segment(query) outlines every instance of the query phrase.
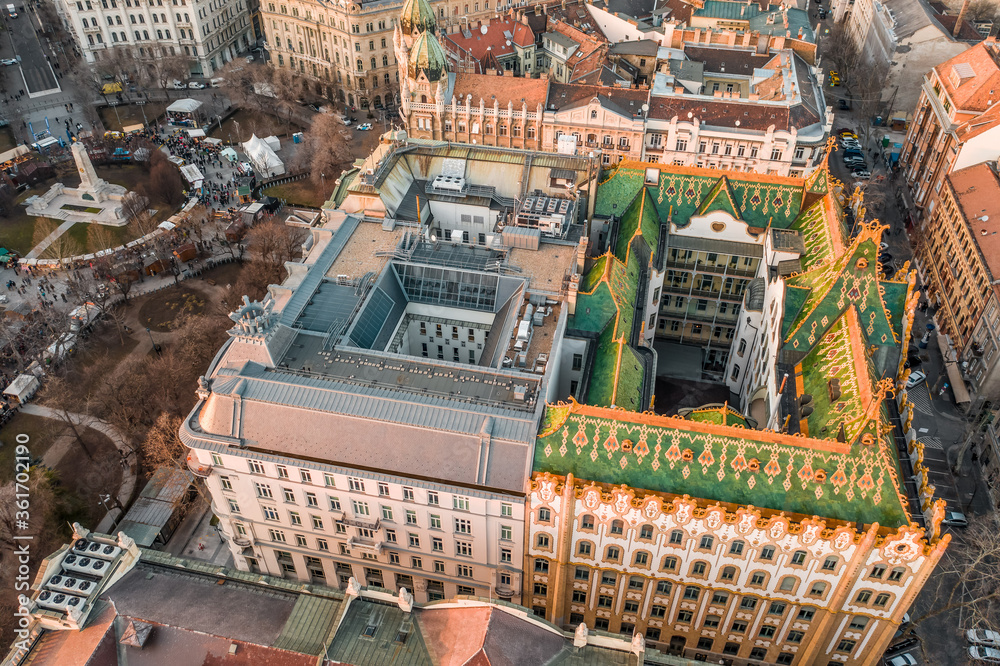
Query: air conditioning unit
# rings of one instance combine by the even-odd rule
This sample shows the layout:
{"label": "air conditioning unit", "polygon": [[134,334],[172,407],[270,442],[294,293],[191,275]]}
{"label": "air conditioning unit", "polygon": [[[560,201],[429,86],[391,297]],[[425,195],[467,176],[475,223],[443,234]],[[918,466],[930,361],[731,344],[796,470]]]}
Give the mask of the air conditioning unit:
{"label": "air conditioning unit", "polygon": [[[97,560],[87,557],[81,557],[70,555],[65,558],[62,563],[63,569],[70,572],[92,575],[103,576],[107,563],[102,560]],[[96,573],[94,567],[95,562],[100,564],[100,568]]]}
{"label": "air conditioning unit", "polygon": [[75,593],[77,590],[77,584],[81,581],[79,579],[67,576],[54,575],[47,583],[45,587],[50,590],[68,593]]}
{"label": "air conditioning unit", "polygon": [[80,597],[63,593],[46,590],[43,590],[39,595],[36,601],[37,606],[48,610],[61,611],[65,611],[71,608],[76,608],[82,605],[85,600]]}
{"label": "air conditioning unit", "polygon": [[114,545],[95,542],[90,542],[87,548],[86,556],[93,558],[97,558],[108,561],[114,560],[122,550],[119,547]]}

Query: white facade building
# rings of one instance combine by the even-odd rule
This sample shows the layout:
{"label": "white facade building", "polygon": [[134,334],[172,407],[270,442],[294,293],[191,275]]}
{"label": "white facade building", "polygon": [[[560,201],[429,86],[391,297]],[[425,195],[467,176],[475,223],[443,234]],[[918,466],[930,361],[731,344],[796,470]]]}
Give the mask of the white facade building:
{"label": "white facade building", "polygon": [[116,47],[128,47],[141,60],[173,56],[190,58],[190,76],[208,77],[239,54],[247,51],[255,42],[248,0],[150,0],[57,0],[61,15],[87,62],[93,63],[101,59],[105,52]]}

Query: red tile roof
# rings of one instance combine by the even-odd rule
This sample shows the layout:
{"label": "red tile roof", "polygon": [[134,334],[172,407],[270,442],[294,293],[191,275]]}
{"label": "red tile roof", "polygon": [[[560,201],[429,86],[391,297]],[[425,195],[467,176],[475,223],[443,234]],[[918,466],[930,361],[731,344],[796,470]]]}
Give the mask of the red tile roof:
{"label": "red tile roof", "polygon": [[631,89],[593,85],[552,83],[549,88],[547,108],[555,107],[555,110],[566,109],[587,104],[596,97],[600,99],[605,106],[619,112],[635,115],[639,113],[643,104],[648,103],[649,89]]}
{"label": "red tile roof", "polygon": [[994,104],[990,109],[985,112],[966,122],[957,128],[956,133],[959,143],[963,143],[979,135],[1000,125],[1000,104]]}
{"label": "red tile roof", "polygon": [[499,102],[500,107],[507,108],[508,102],[512,102],[515,109],[520,109],[523,103],[527,103],[528,110],[534,112],[539,104],[544,105],[548,94],[549,80],[540,79],[482,74],[456,73],[453,95],[458,99],[465,100],[468,95],[472,96],[471,104],[478,107],[480,98],[487,107],[492,107],[495,100]]}
{"label": "red tile roof", "polygon": [[[1000,46],[994,41],[988,40],[979,43],[934,68],[942,82],[943,86],[957,110],[984,111],[993,103],[1000,101]],[[956,66],[961,70],[971,68],[971,76],[967,76],[956,86],[955,78]]]}
{"label": "red tile roof", "polygon": [[789,130],[791,125],[790,111],[787,106],[765,106],[746,100],[709,101],[679,97],[661,97],[653,96],[650,102],[649,118],[669,121],[675,116],[687,122],[689,113],[700,121],[709,125],[729,127],[735,127],[735,122],[740,121],[739,128],[756,131],[765,131],[772,123],[779,130]]}
{"label": "red tile roof", "polygon": [[[963,41],[971,41],[978,42],[983,40],[983,37],[969,21],[963,20],[959,35],[956,38]],[[939,14],[934,17],[949,34],[953,34],[954,28],[958,17],[955,15]]]}
{"label": "red tile roof", "polygon": [[[496,57],[514,54],[516,50],[513,45],[524,47],[531,46],[536,38],[528,26],[511,18],[493,18],[486,27],[485,33],[479,28],[470,29],[470,36],[466,37],[462,32],[456,32],[445,35],[442,44],[446,49],[454,53],[466,54],[479,61],[483,60],[489,51]],[[507,34],[512,35],[508,39]]]}
{"label": "red tile roof", "polygon": [[995,172],[985,162],[950,173],[946,178],[955,195],[955,199],[994,280],[1000,277],[1000,180]]}

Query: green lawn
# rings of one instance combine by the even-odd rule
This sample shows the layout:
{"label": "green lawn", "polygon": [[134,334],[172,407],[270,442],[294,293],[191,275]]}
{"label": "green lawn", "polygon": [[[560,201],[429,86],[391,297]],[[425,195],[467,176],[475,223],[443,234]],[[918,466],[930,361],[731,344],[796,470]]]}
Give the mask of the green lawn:
{"label": "green lawn", "polygon": [[[81,249],[81,253],[92,253],[104,248],[96,248],[90,245],[90,241],[89,230],[92,224],[86,223],[77,223],[71,227],[66,233],[77,242]],[[107,229],[116,241],[116,246],[121,245],[135,238],[130,231],[128,226],[120,227],[106,226]]]}
{"label": "green lawn", "polygon": [[96,215],[101,213],[103,209],[99,208],[83,206],[79,206],[70,204],[65,205],[61,206],[61,210],[68,210],[80,212],[85,212]]}
{"label": "green lawn", "polygon": [[263,194],[286,200],[288,204],[316,208],[320,208],[329,199],[335,184],[335,179],[327,179],[327,188],[319,187],[313,184],[309,178],[271,187],[264,190]]}

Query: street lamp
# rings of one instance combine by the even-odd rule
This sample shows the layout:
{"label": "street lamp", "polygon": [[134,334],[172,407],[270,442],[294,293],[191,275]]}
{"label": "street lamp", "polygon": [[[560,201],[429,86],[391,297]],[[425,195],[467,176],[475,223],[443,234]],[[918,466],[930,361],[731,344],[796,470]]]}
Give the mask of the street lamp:
{"label": "street lamp", "polygon": [[159,345],[155,343],[151,335],[151,329],[148,327],[146,327],[146,331],[149,337],[151,343],[153,347],[154,351],[156,351],[159,356],[161,352],[161,349]]}

